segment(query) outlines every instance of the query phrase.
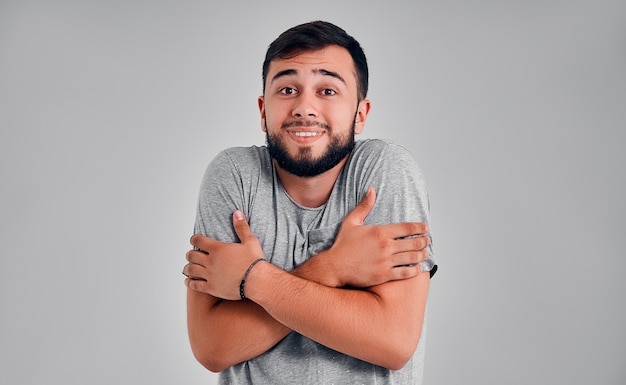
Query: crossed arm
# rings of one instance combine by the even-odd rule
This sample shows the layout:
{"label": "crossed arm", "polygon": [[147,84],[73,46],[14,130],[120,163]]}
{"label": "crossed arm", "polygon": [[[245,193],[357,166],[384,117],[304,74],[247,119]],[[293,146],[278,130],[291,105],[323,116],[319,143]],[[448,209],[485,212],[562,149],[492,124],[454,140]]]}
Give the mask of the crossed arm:
{"label": "crossed arm", "polygon": [[419,341],[429,283],[429,274],[420,272],[418,262],[428,259],[428,237],[405,237],[428,232],[426,225],[421,223],[405,223],[377,226],[364,226],[363,222],[376,200],[372,189],[364,199],[344,220],[335,242],[331,248],[313,257],[290,273],[265,262],[258,263],[251,271],[245,285],[245,294],[251,301],[239,301],[239,283],[244,272],[253,260],[264,256],[260,245],[241,213],[236,212],[232,221],[241,243],[222,243],[207,237],[194,235],[190,241],[199,251],[192,250],[187,253],[188,262],[183,271],[188,277],[188,325],[192,349],[199,362],[212,371],[220,371],[240,362],[251,359],[265,352],[293,330],[337,351],[389,369],[400,369],[412,355]]}

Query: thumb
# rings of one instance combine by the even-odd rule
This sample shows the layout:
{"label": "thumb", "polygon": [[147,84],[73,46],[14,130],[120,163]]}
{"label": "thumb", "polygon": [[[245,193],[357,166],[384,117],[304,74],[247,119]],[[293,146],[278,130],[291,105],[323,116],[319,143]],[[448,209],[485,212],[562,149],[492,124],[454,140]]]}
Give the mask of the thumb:
{"label": "thumb", "polygon": [[376,195],[375,191],[373,187],[368,187],[366,194],[353,210],[346,216],[345,220],[350,223],[357,225],[362,225],[365,219],[370,212],[374,205],[376,199]]}
{"label": "thumb", "polygon": [[242,211],[236,210],[233,214],[233,225],[236,233],[241,242],[253,235],[246,219]]}

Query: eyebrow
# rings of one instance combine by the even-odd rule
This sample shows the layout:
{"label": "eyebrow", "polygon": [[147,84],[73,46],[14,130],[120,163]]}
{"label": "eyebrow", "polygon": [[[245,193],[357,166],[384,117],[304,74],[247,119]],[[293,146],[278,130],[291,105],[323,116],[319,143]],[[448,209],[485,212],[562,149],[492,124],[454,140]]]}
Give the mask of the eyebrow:
{"label": "eyebrow", "polygon": [[[345,84],[347,84],[343,77],[336,72],[330,71],[323,69],[316,69],[312,71],[316,74],[319,74],[323,76],[329,76],[335,78],[339,80]],[[294,69],[285,69],[287,70],[280,71],[275,75],[271,78],[271,83],[282,77],[298,75],[298,71]]]}

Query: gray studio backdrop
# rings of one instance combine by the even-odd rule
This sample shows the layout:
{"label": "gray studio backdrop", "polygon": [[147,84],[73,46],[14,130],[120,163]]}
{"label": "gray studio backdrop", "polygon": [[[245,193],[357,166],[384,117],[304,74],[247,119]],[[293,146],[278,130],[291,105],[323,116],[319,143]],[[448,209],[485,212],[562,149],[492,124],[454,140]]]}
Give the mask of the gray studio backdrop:
{"label": "gray studio backdrop", "polygon": [[0,1],[0,314],[0,384],[213,384],[217,378],[195,362],[187,343],[185,319],[185,292],[181,271],[193,224],[199,183],[207,163],[224,146],[263,144],[255,101],[261,91],[260,68],[266,46],[286,27],[321,18],[337,23],[360,40],[370,60],[373,109],[363,137],[385,137],[405,144],[420,162],[430,188],[435,246],[441,267],[430,294],[426,384],[626,384],[625,252],[626,4],[622,0],[564,1],[267,2],[157,1],[4,1]]}

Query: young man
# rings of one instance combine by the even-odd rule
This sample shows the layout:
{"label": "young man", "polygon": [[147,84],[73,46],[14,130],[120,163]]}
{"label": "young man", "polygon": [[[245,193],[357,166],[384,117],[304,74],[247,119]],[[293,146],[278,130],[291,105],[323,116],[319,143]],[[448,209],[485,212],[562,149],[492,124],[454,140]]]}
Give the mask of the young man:
{"label": "young man", "polygon": [[196,358],[211,371],[220,372],[221,384],[421,383],[424,349],[424,318],[430,277],[435,271],[427,223],[429,214],[427,192],[417,164],[403,147],[381,140],[355,141],[355,135],[362,132],[371,104],[366,98],[368,78],[367,62],[359,43],[337,26],[324,22],[312,22],[292,28],[280,35],[269,47],[263,67],[263,96],[258,98],[262,129],[267,135],[267,147],[231,148],[220,153],[208,167],[201,187],[195,233],[183,272],[188,290],[188,323],[191,346]]}

